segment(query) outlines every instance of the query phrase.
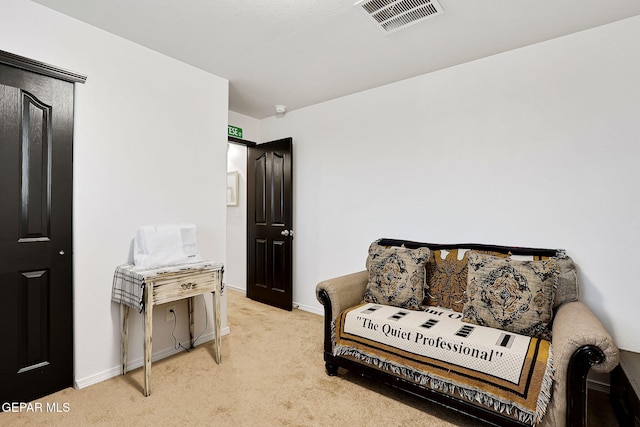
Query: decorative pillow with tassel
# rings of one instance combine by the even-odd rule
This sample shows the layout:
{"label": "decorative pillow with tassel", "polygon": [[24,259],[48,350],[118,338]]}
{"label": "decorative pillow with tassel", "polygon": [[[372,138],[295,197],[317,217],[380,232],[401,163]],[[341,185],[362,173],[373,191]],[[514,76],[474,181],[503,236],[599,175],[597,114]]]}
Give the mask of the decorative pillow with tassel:
{"label": "decorative pillow with tassel", "polygon": [[367,263],[369,275],[369,279],[364,296],[364,302],[383,304],[414,310],[421,310],[425,292],[425,284],[426,280],[425,265],[430,253],[428,248],[411,249],[404,247],[382,246],[375,242],[370,245]]}
{"label": "decorative pillow with tassel", "polygon": [[554,291],[558,281],[559,270],[557,257],[544,260],[523,261],[486,255],[471,251],[468,255],[468,284],[466,294],[468,299],[463,308],[463,321],[489,327],[497,328],[516,333],[551,340],[550,325],[553,313]]}

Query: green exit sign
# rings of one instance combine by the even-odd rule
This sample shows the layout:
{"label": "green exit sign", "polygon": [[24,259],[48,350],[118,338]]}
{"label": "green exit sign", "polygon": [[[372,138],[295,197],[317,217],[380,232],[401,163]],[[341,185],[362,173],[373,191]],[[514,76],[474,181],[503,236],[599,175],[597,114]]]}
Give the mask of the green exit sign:
{"label": "green exit sign", "polygon": [[242,138],[243,134],[243,132],[242,128],[230,125],[228,125],[228,136],[236,137],[238,138]]}

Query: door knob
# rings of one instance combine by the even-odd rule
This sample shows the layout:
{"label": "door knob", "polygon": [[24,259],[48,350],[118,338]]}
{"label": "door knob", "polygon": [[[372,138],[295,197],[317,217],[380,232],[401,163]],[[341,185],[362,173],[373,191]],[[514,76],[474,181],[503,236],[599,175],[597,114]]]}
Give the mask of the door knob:
{"label": "door knob", "polygon": [[59,255],[64,255],[65,254],[64,250],[60,250],[59,253]]}
{"label": "door knob", "polygon": [[281,235],[286,237],[290,235],[290,234],[289,230],[284,230],[282,231],[281,231],[280,235],[281,233]]}

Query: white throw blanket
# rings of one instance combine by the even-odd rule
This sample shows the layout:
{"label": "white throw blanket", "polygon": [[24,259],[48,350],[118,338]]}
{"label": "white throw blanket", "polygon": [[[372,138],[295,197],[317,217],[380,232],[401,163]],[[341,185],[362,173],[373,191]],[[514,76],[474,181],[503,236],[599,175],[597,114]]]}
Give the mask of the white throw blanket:
{"label": "white throw blanket", "polygon": [[369,303],[347,309],[336,319],[334,355],[359,361],[433,389],[468,400],[532,425],[537,424],[543,417],[549,402],[553,380],[552,349],[549,341],[520,335],[505,331],[462,322],[460,313],[439,307],[432,307],[424,311],[416,311],[378,304]]}
{"label": "white throw blanket", "polygon": [[434,307],[424,311],[403,310],[396,307],[372,304],[367,304],[360,309],[351,312],[347,315],[344,327],[345,332],[405,350],[412,353],[465,367],[512,382],[517,383],[521,375],[531,338],[509,332],[462,322],[460,313],[439,307]]}

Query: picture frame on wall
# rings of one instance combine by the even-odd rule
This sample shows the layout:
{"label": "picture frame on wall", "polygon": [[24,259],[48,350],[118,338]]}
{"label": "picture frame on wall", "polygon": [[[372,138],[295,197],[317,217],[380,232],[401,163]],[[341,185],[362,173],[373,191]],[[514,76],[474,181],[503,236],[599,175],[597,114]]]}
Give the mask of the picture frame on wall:
{"label": "picture frame on wall", "polygon": [[238,189],[239,175],[238,171],[232,171],[227,173],[227,197],[226,195],[227,202],[227,206],[239,206]]}

